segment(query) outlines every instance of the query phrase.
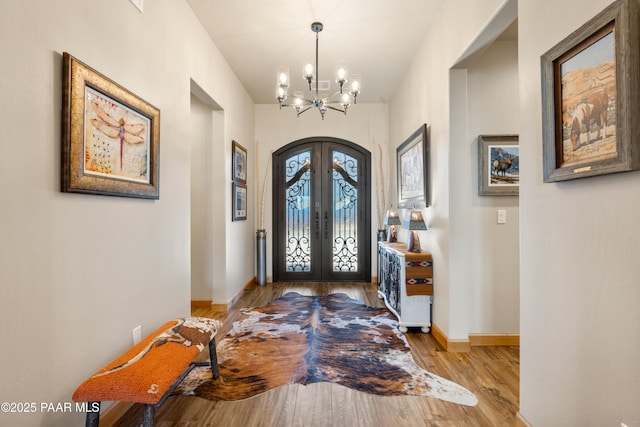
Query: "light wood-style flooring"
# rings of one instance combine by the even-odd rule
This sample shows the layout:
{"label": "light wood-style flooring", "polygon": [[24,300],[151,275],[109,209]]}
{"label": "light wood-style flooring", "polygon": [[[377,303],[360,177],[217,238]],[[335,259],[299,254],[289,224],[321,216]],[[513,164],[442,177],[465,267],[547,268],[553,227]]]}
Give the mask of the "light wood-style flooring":
{"label": "light wood-style flooring", "polygon": [[[451,353],[444,351],[431,335],[410,329],[406,334],[415,362],[428,371],[458,383],[477,395],[480,404],[472,408],[427,397],[403,396],[384,397],[366,394],[330,383],[285,386],[244,401],[232,402],[217,402],[195,397],[170,397],[156,413],[155,425],[159,427],[236,426],[242,427],[257,426],[363,426],[436,426],[440,427],[481,426],[514,426],[518,410],[519,388],[519,347],[503,346],[491,346],[473,347],[470,353]],[[224,329],[217,339],[221,339],[239,315],[239,308],[261,306],[291,290],[306,295],[323,295],[342,292],[371,306],[384,306],[377,296],[375,285],[366,283],[270,283],[266,285],[245,290],[237,303],[227,314],[204,309],[194,309],[191,315],[217,318],[224,321]],[[121,427],[139,426],[142,421],[142,407],[135,405],[113,425]],[[207,354],[201,354],[201,360],[207,360]]]}

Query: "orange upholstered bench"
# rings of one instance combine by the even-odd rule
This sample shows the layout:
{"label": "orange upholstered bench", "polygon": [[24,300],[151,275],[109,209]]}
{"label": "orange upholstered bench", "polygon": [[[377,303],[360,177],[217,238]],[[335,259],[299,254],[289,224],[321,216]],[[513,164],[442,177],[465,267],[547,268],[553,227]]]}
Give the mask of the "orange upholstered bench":
{"label": "orange upholstered bench", "polygon": [[73,400],[77,402],[89,402],[87,414],[86,426],[98,427],[101,401],[121,401],[145,404],[144,413],[144,427],[152,426],[155,411],[166,399],[194,366],[208,364],[193,362],[196,356],[208,345],[210,354],[210,361],[213,378],[218,378],[217,358],[215,348],[215,335],[221,328],[221,322],[214,319],[198,317],[188,317],[170,321],[142,340],[128,351],[101,369],[80,385],[73,395]]}

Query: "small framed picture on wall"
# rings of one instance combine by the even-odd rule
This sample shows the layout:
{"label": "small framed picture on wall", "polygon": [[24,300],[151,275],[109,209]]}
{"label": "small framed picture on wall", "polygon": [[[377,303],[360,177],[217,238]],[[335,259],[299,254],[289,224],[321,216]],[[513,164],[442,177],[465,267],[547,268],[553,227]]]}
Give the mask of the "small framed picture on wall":
{"label": "small framed picture on wall", "polygon": [[241,183],[246,184],[247,178],[247,150],[241,145],[235,141],[232,141],[232,176],[233,182],[237,182]]}
{"label": "small framed picture on wall", "polygon": [[232,185],[232,199],[233,211],[232,220],[234,221],[247,220],[247,188],[246,184],[236,183],[234,182]]}
{"label": "small framed picture on wall", "polygon": [[499,195],[519,195],[519,148],[518,135],[478,135],[478,195],[482,196]]}

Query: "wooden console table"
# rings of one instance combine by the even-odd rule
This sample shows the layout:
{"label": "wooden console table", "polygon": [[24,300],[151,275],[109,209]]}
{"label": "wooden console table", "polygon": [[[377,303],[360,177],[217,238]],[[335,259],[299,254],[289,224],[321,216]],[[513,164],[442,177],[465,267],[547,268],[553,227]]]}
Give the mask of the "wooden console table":
{"label": "wooden console table", "polygon": [[433,264],[432,255],[427,252],[414,253],[406,251],[406,243],[398,243],[378,242],[378,295],[384,299],[385,304],[398,318],[401,332],[406,333],[408,327],[421,327],[422,332],[427,333],[431,331],[431,307],[433,295]]}

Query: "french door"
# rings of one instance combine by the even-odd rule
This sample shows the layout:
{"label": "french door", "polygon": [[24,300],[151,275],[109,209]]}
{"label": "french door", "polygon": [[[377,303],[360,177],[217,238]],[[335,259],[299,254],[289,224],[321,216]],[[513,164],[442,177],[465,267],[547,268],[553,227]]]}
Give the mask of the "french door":
{"label": "french door", "polygon": [[371,250],[370,187],[370,153],[355,144],[340,139],[324,137],[320,138],[309,138],[292,143],[277,151],[273,156],[274,256],[274,281],[369,281],[371,277]]}

